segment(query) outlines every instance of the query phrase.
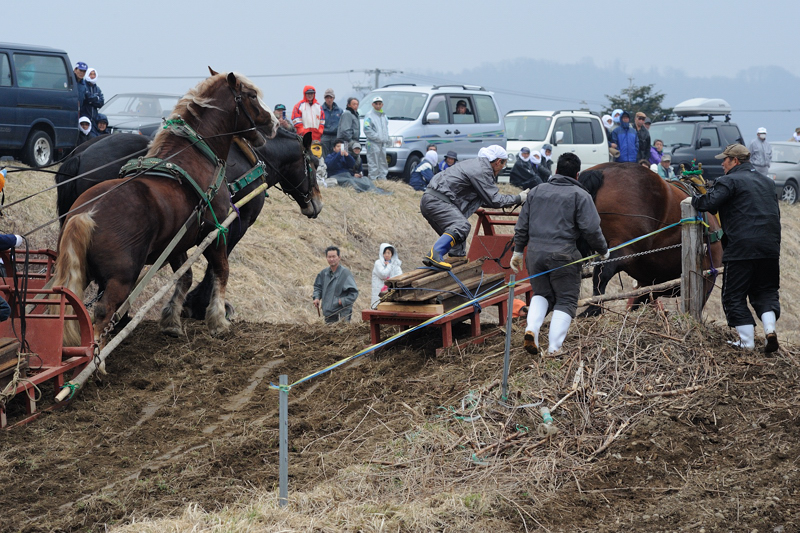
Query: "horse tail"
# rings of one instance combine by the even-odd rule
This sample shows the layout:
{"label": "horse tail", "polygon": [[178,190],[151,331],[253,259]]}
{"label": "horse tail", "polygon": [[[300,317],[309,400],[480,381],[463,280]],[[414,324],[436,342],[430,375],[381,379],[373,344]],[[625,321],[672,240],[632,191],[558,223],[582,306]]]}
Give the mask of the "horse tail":
{"label": "horse tail", "polygon": [[[91,212],[84,212],[70,218],[64,226],[59,243],[59,254],[55,265],[53,279],[53,286],[62,286],[73,292],[79,300],[83,300],[84,291],[88,283],[86,257],[96,223],[93,219]],[[64,346],[80,346],[80,333],[77,321],[65,321]],[[66,314],[74,314],[69,306]]]}
{"label": "horse tail", "polygon": [[[61,166],[55,178],[57,186],[57,212],[59,217],[67,213],[78,196],[77,180],[67,181],[79,174],[81,159],[79,155],[74,155],[66,160]],[[60,223],[63,228],[65,219],[61,218]]]}

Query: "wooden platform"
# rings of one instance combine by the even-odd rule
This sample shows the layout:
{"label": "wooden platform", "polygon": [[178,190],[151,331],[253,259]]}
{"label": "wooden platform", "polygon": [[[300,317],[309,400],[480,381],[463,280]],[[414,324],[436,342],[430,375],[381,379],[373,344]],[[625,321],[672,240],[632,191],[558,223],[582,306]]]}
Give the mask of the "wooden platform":
{"label": "wooden platform", "polygon": [[[370,341],[373,345],[381,342],[380,325],[388,325],[403,326],[407,329],[425,322],[440,315],[442,312],[433,312],[429,309],[425,311],[391,310],[385,308],[381,309],[379,305],[377,310],[367,309],[362,311],[362,320],[370,322]],[[453,345],[453,336],[452,327],[453,323],[469,320],[471,325],[470,336],[465,342],[478,343],[484,341],[486,337],[481,335],[480,313],[472,306],[468,306],[430,324],[441,329],[442,341],[442,346],[436,350],[437,355],[444,349]],[[500,324],[504,324],[508,315],[508,290],[506,289],[479,303],[483,309],[497,305]],[[526,282],[515,287],[515,295],[525,294],[529,301],[531,290],[530,284]],[[465,302],[462,297],[456,304]]]}

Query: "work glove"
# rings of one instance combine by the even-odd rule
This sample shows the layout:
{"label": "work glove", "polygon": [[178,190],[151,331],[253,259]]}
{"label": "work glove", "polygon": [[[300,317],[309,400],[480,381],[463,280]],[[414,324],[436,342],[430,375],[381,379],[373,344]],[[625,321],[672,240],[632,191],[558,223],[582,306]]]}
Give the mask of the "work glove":
{"label": "work glove", "polygon": [[515,274],[521,271],[523,267],[523,252],[513,252],[513,254],[510,262],[510,266],[512,270]]}
{"label": "work glove", "polygon": [[15,247],[19,247],[22,246],[24,241],[22,236],[18,235],[15,235],[16,239]]}
{"label": "work glove", "polygon": [[610,255],[610,250],[607,249],[605,253],[601,254],[601,260],[605,260],[609,259]]}
{"label": "work glove", "polygon": [[525,203],[527,196],[530,190],[531,189],[526,189],[522,191],[521,191],[519,195],[520,197],[520,203],[523,204]]}

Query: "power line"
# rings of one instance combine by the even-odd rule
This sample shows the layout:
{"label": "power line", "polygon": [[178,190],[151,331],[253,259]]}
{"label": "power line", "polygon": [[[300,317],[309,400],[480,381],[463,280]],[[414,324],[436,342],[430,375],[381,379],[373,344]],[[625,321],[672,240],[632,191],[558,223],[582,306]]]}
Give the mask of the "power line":
{"label": "power line", "polygon": [[[578,98],[570,98],[547,95],[541,95],[517,91],[508,90],[489,86],[484,87],[496,93],[544,100],[574,103],[572,102],[583,103],[589,103],[597,105],[604,106],[604,102],[589,100]],[[428,76],[417,74],[405,74],[405,76],[414,79],[418,79],[422,81],[439,82],[461,84],[459,82],[442,78]]]}

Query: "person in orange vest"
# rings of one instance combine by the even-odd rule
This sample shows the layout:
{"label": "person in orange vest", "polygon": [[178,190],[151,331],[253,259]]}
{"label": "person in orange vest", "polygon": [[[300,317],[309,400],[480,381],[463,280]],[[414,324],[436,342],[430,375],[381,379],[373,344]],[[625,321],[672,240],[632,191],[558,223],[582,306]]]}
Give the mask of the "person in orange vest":
{"label": "person in orange vest", "polygon": [[295,127],[296,133],[302,137],[307,132],[312,133],[312,141],[320,141],[325,127],[325,117],[324,112],[321,106],[317,101],[315,97],[316,92],[314,86],[306,85],[303,90],[304,98],[294,106],[291,117],[292,125]]}

